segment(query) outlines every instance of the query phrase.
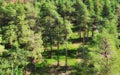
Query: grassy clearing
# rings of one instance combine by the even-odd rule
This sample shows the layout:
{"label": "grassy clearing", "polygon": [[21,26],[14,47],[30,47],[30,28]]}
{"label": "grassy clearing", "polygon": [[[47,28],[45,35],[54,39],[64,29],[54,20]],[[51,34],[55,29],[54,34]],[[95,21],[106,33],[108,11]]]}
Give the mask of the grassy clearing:
{"label": "grassy clearing", "polygon": [[[73,43],[68,43],[67,48],[68,46],[68,50],[77,50],[81,45],[81,43],[75,43],[71,44]],[[62,44],[61,46],[60,44],[60,50],[64,50],[66,48],[66,44]],[[57,47],[55,46],[53,46],[53,50],[57,50]],[[48,47],[47,50],[50,50],[50,47]]]}
{"label": "grassy clearing", "polygon": [[[73,58],[75,59],[68,59],[68,64],[69,66],[73,66],[78,62],[77,59]],[[57,65],[57,60],[55,59],[47,59],[47,64],[52,65]],[[63,66],[65,65],[65,59],[60,59],[60,65]]]}
{"label": "grassy clearing", "polygon": [[[74,66],[78,63],[82,62],[82,59],[79,58],[78,60],[76,52],[78,51],[78,50],[82,45],[82,43],[79,39],[79,37],[78,32],[75,32],[71,34],[70,38],[71,42],[70,40],[67,45],[68,49],[68,58],[67,56],[68,59],[68,63],[67,61],[68,66],[72,68]],[[40,62],[36,64],[36,67],[41,68],[39,69],[47,67],[46,71],[40,71],[45,74],[45,73],[49,72],[52,68],[53,67],[57,65],[57,53],[58,49],[57,51],[57,46],[51,46],[53,47],[52,58],[50,59],[49,57],[47,58],[48,55],[50,50],[50,47],[47,47],[47,51],[45,52],[44,59],[45,57],[44,63],[40,63]],[[58,47],[60,47],[59,54],[60,68],[61,66],[64,67],[65,65],[65,58],[66,60],[65,54],[66,44],[62,44]],[[74,43],[73,41],[78,41]],[[59,71],[63,71],[65,70],[61,70]],[[83,34],[82,35],[83,37]]]}

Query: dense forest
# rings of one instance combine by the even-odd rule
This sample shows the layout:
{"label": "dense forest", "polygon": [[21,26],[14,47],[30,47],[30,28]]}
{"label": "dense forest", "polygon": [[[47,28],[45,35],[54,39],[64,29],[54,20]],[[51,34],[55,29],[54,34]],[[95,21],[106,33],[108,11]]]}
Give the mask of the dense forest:
{"label": "dense forest", "polygon": [[120,75],[120,0],[0,0],[0,75]]}

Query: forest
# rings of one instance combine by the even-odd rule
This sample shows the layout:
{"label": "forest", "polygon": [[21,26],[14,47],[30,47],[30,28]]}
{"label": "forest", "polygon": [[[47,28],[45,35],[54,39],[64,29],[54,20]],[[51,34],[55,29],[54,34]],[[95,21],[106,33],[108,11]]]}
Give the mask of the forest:
{"label": "forest", "polygon": [[120,75],[120,0],[0,0],[0,75]]}

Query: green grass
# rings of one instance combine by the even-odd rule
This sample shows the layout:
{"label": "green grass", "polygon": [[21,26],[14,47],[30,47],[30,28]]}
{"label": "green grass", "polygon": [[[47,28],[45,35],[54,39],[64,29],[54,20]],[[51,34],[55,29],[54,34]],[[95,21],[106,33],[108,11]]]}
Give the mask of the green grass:
{"label": "green grass", "polygon": [[70,37],[71,39],[75,39],[79,38],[78,32],[73,32],[75,33],[71,33]]}
{"label": "green grass", "polygon": [[[73,32],[70,36],[71,39],[78,39],[80,36],[78,32]],[[89,33],[88,37],[91,37],[92,36],[92,32],[90,30]],[[81,32],[81,36],[82,38],[84,33],[82,32]]]}
{"label": "green grass", "polygon": [[[68,64],[69,66],[73,66],[77,63],[77,59],[68,59]],[[57,60],[55,59],[47,59],[47,64],[52,65],[57,63]],[[60,65],[63,65],[64,67],[65,63],[65,59],[60,59]]]}
{"label": "green grass", "polygon": [[[79,39],[79,36],[77,32],[75,32],[71,34],[71,38],[69,39],[74,39],[70,42],[69,40],[69,43],[67,45],[69,51],[67,52],[69,52],[68,55],[68,63],[67,61],[68,66],[70,66],[71,67],[76,65],[76,63],[79,63],[83,60],[81,59],[77,59],[76,56],[76,52],[82,45],[82,43],[81,42],[75,43],[77,42],[73,43],[70,43],[76,39]],[[51,67],[57,65],[57,57],[56,53],[53,53],[52,58],[53,59],[47,59],[49,58],[45,59],[45,62],[43,63],[40,62],[36,64],[36,67],[40,68],[38,67],[44,68],[46,65],[48,68],[47,67],[48,71],[49,71]],[[61,66],[65,66],[65,61],[66,57],[65,56],[65,52],[66,44],[62,44],[58,47],[60,47],[60,54],[59,59],[60,63],[59,61],[60,65]],[[53,46],[53,50],[58,50],[57,49],[57,46]],[[50,50],[50,47],[47,47],[48,50]],[[44,73],[44,74],[48,72],[45,71],[45,73],[44,72],[41,73]],[[82,35],[83,37],[83,32]],[[55,52],[57,51],[53,51]],[[46,54],[45,56],[47,56]]]}
{"label": "green grass", "polygon": [[[68,65],[71,66],[75,66],[75,64],[79,61],[75,58],[72,58],[68,57]],[[46,63],[50,65],[55,64],[57,63],[57,59],[46,59],[47,62]],[[65,61],[66,57],[64,56],[60,56],[60,64],[64,66],[65,65]],[[80,59],[80,61],[81,61],[81,60]]]}
{"label": "green grass", "polygon": [[68,45],[64,44],[60,46],[60,49],[65,49],[67,45],[68,49],[69,50],[75,50],[79,48],[80,47],[80,43],[74,43],[76,44],[69,43]]}
{"label": "green grass", "polygon": [[[81,45],[81,43],[77,43],[71,44],[73,43],[68,43],[67,48],[68,46],[68,50],[77,50]],[[61,46],[60,44],[60,50],[64,50],[66,48],[66,44],[62,44]],[[53,46],[53,50],[57,50],[57,47],[55,46]],[[49,50],[50,50],[50,47],[46,48]]]}
{"label": "green grass", "polygon": [[[72,33],[70,37],[72,38],[69,38],[73,40],[70,42],[69,40],[69,43],[67,45],[69,51],[67,52],[69,52],[68,55],[68,66],[75,66],[77,62],[78,63],[79,63],[83,60],[81,59],[77,59],[76,56],[76,52],[82,45],[82,43],[78,41],[78,43],[76,42],[70,43],[73,41],[77,39],[79,39],[79,37],[78,32],[73,32],[75,33]],[[36,66],[38,67],[42,67],[46,66],[51,67],[49,66],[57,65],[57,58],[56,51],[54,51],[53,56],[52,54],[52,59],[50,59],[46,58],[44,63],[37,63]],[[60,66],[65,66],[65,61],[66,57],[65,56],[65,52],[66,44],[62,44],[58,47],[60,47],[60,57],[59,55]],[[57,46],[53,46],[53,50],[58,50],[57,49]],[[47,47],[47,50],[50,50],[50,47]],[[82,35],[83,37],[83,32]],[[85,47],[87,46],[86,44]],[[46,54],[45,56],[47,56]]]}

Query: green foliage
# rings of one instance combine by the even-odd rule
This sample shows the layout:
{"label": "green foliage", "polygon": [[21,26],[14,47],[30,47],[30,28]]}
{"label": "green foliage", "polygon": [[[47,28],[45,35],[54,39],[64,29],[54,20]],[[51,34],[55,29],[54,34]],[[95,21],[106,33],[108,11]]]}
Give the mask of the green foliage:
{"label": "green foliage", "polygon": [[[10,2],[13,0],[0,0],[0,55],[0,74],[3,75],[23,75],[24,68],[26,68],[26,65],[31,64],[31,63],[35,65],[36,63],[41,62],[42,56],[42,52],[49,47],[51,48],[51,51],[57,47],[58,50],[66,49],[66,60],[69,55],[67,52],[69,50],[73,51],[71,50],[77,51],[77,49],[80,49],[80,54],[83,61],[76,66],[76,68],[78,72],[75,74],[86,75],[94,75],[98,74],[105,75],[118,75],[119,71],[120,71],[119,56],[119,44],[120,46],[119,39],[119,19],[119,15],[120,1],[118,0],[35,0],[37,1],[31,0],[24,0],[27,2],[22,2],[19,0],[15,2]],[[68,64],[72,65],[76,62],[72,63],[71,61],[75,61],[75,58],[74,60],[70,59],[68,59]],[[50,63],[55,62],[53,61],[55,60],[51,59],[47,61]],[[82,44],[83,44],[83,48],[77,48]],[[97,36],[91,36],[91,32],[92,33]],[[77,39],[77,43],[72,42]],[[65,57],[60,57],[61,59],[65,59]],[[84,44],[88,44],[85,47]],[[80,42],[82,41],[83,43]]]}
{"label": "green foliage", "polygon": [[104,31],[104,32],[96,36],[95,41],[97,43],[94,43],[93,48],[92,50],[91,48],[92,52],[91,50],[90,54],[92,57],[94,66],[96,71],[103,75],[109,75],[111,74],[118,75],[120,68],[119,69],[120,64],[118,63],[119,61],[119,56],[118,58],[119,52],[116,47],[115,37],[110,34],[105,30]]}
{"label": "green foliage", "polygon": [[[0,56],[1,61],[0,66],[1,64],[1,72],[0,74],[5,75],[11,75],[15,74],[18,75],[18,73],[22,73],[19,75],[23,75],[23,72],[26,65],[32,61],[29,61],[28,58],[31,57],[35,59],[35,61],[41,61],[42,56],[41,53],[43,50],[42,42],[41,37],[41,31],[39,31],[35,29],[37,26],[38,13],[36,9],[33,5],[29,3],[23,4],[20,3],[16,4],[10,3],[6,3],[6,4],[1,6],[0,8],[1,12],[0,21],[0,36],[1,34],[0,43],[0,48],[1,58]],[[33,6],[32,11],[30,7]],[[3,52],[1,51],[5,51],[6,49],[6,52]]]}
{"label": "green foliage", "polygon": [[81,0],[77,0],[76,5],[76,10],[78,23],[80,27],[87,27],[87,23],[89,22],[89,14],[87,8],[87,7]]}

